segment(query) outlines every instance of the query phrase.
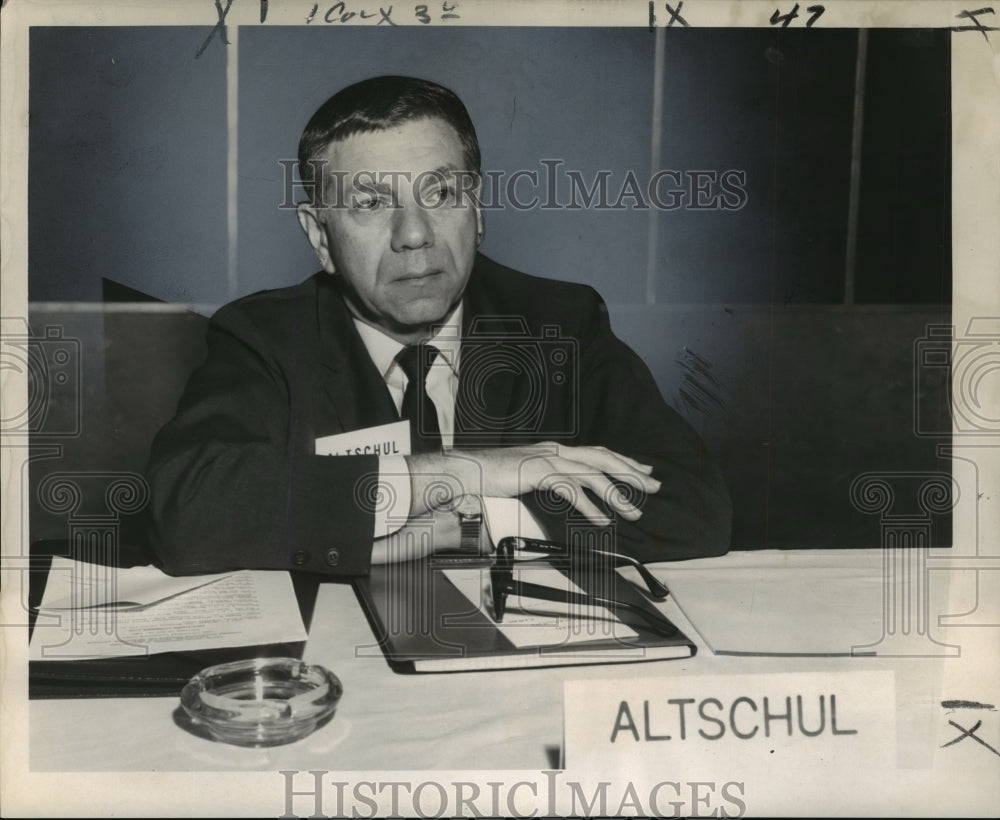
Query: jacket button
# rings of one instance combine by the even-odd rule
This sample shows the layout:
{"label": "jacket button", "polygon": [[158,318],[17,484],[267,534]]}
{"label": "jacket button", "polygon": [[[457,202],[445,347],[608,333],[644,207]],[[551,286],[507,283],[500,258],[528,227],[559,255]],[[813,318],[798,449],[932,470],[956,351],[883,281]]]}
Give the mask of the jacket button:
{"label": "jacket button", "polygon": [[335,567],[339,565],[339,550],[332,548],[327,551],[325,558],[326,558],[326,563],[331,567]]}
{"label": "jacket button", "polygon": [[296,566],[302,566],[308,562],[308,553],[303,550],[299,550],[292,554],[292,563]]}

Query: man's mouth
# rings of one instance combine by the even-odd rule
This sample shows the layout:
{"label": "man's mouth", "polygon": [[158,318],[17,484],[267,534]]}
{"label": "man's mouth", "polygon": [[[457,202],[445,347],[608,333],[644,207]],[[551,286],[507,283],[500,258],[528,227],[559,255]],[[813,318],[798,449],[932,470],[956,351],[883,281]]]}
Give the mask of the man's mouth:
{"label": "man's mouth", "polygon": [[423,271],[417,271],[407,272],[400,276],[398,281],[405,282],[418,282],[438,275],[442,273],[442,271],[438,269],[427,269]]}

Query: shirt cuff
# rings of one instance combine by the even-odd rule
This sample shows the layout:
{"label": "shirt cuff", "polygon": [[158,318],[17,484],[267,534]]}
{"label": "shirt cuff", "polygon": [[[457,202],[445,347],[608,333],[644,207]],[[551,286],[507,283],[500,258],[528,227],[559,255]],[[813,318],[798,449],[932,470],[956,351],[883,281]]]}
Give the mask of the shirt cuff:
{"label": "shirt cuff", "polygon": [[405,456],[381,456],[379,460],[379,484],[375,515],[373,539],[378,539],[394,533],[407,523],[411,502],[411,478]]}
{"label": "shirt cuff", "polygon": [[517,536],[539,540],[544,540],[548,537],[541,525],[527,507],[517,498],[507,498],[484,496],[482,500],[484,515],[490,538],[493,544],[497,545],[502,538],[510,536]]}

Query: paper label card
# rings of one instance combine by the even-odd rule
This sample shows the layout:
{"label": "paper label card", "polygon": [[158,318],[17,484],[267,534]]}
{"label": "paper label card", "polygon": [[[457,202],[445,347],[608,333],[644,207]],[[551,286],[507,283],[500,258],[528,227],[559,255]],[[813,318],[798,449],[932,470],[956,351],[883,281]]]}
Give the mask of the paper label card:
{"label": "paper label card", "polygon": [[574,770],[586,770],[591,764],[606,772],[646,773],[711,771],[748,779],[765,772],[799,772],[816,767],[833,776],[840,765],[851,770],[895,768],[896,761],[896,718],[894,677],[892,672],[862,671],[850,673],[770,674],[766,675],[668,676],[656,678],[566,682],[564,689],[565,763]]}
{"label": "paper label card", "polygon": [[315,451],[317,455],[339,456],[360,455],[393,456],[411,455],[410,426],[408,419],[386,424],[318,438],[315,443]]}

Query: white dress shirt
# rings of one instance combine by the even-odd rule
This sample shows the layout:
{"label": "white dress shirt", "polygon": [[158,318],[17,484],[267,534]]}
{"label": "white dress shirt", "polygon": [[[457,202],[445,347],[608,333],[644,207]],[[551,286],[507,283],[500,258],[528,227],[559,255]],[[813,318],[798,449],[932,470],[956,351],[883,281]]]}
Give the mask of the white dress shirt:
{"label": "white dress shirt", "polygon": [[[436,409],[443,445],[447,450],[453,446],[455,409],[457,396],[463,308],[461,301],[427,342],[439,351],[431,366],[426,379],[426,390]],[[411,483],[409,469],[403,456],[379,456],[379,474],[386,498],[395,499],[392,504],[376,513],[373,538],[378,538],[392,533],[405,523],[411,503]],[[401,412],[403,398],[408,380],[403,370],[395,360],[404,345],[374,327],[355,318],[355,325],[368,352],[386,384],[398,412]]]}

